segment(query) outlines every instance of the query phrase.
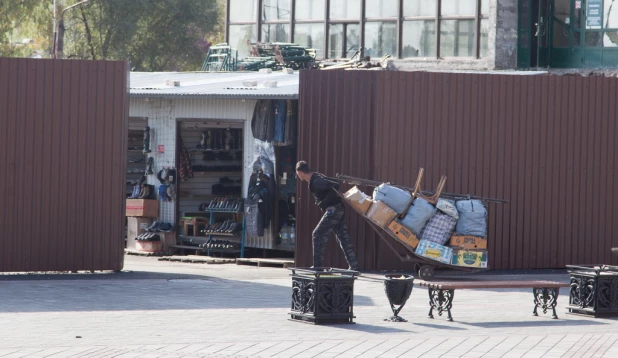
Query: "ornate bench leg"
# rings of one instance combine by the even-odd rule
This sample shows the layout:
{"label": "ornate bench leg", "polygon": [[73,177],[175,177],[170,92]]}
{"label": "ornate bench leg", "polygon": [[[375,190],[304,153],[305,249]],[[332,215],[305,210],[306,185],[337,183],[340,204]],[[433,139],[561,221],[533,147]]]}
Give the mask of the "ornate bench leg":
{"label": "ornate bench leg", "polygon": [[558,319],[555,308],[557,304],[557,300],[559,293],[559,288],[537,288],[533,288],[534,303],[535,305],[533,312],[533,316],[538,316],[537,309],[540,308],[542,309],[544,314],[548,312],[546,311],[551,308],[553,312],[552,319]]}
{"label": "ornate bench leg", "polygon": [[439,316],[442,316],[443,311],[447,311],[449,321],[453,321],[451,313],[452,304],[454,297],[454,290],[450,290],[436,289],[428,288],[429,300],[430,307],[429,316],[430,318],[434,318],[432,312],[434,309],[438,311]]}

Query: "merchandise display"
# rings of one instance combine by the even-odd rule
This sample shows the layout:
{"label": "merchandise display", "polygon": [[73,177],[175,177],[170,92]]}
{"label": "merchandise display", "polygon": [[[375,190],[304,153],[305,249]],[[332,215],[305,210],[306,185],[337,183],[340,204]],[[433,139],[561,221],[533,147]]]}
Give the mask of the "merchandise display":
{"label": "merchandise display", "polygon": [[240,248],[240,244],[236,242],[234,242],[227,240],[214,239],[210,239],[205,243],[199,245],[199,247],[209,250],[239,250]]}
{"label": "merchandise display", "polygon": [[207,203],[202,203],[199,208],[200,211],[217,210],[227,210],[231,211],[236,212],[242,211],[243,207],[243,199],[239,198],[231,198],[219,197],[214,199]]}
{"label": "merchandise display", "polygon": [[173,230],[173,225],[167,222],[154,221],[152,225],[147,228],[146,229],[147,232],[172,232]]}
{"label": "merchandise display", "polygon": [[148,233],[144,233],[140,235],[139,235],[134,239],[137,241],[151,241],[149,242],[161,241],[160,237],[157,233],[149,232]]}
{"label": "merchandise display", "polygon": [[242,228],[242,223],[236,222],[233,220],[225,220],[225,221],[213,224],[210,224],[200,231],[204,235],[229,234],[237,234],[241,232]]}
{"label": "merchandise display", "polygon": [[242,170],[242,166],[240,165],[193,165],[191,168],[194,173],[197,172],[241,172]]}
{"label": "merchandise display", "polygon": [[[221,123],[212,124],[212,128],[207,122],[180,123],[180,137],[187,157],[184,161],[181,155],[178,173],[181,179],[179,183],[167,184],[166,194],[171,197],[170,189],[176,193],[182,233],[180,237],[183,245],[204,248],[204,255],[211,252],[226,253],[237,253],[245,237],[244,220],[244,200],[242,196],[243,170],[243,130],[236,124],[225,125]],[[217,237],[235,237],[226,240],[233,243],[237,246],[224,245],[217,241]],[[183,172],[191,172],[191,178]],[[213,246],[216,241],[218,246]]]}
{"label": "merchandise display", "polygon": [[[148,213],[150,233],[160,233],[165,249],[172,245],[173,252],[189,253],[191,248],[203,247],[204,251],[196,250],[197,254],[207,254],[212,251],[223,254],[227,252],[244,255],[245,239],[255,248],[293,251],[295,243],[297,184],[295,165],[297,160],[298,100],[267,99],[255,101],[249,118],[206,117],[202,118],[178,118],[169,123],[149,122],[149,118],[134,118],[129,127],[129,134],[135,138],[127,144],[130,153],[127,174],[127,198],[135,200],[151,199],[152,202],[134,201],[127,203],[127,212],[137,216]],[[363,205],[368,207],[372,202],[369,197]]]}

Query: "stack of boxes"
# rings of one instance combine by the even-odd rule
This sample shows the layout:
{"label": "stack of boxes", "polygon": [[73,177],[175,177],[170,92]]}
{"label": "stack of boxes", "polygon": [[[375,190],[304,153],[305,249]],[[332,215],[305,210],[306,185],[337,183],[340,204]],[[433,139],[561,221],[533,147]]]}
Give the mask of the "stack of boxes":
{"label": "stack of boxes", "polygon": [[136,237],[146,232],[146,230],[152,223],[152,219],[158,217],[159,211],[158,200],[140,199],[126,199],[127,231],[127,239],[126,248],[129,250],[147,252],[164,252],[163,242],[159,241],[137,241]]}
{"label": "stack of boxes", "polygon": [[[356,187],[352,187],[344,196],[352,207],[388,233],[409,249],[419,256],[445,264],[455,266],[479,268],[487,268],[487,240],[484,235],[477,235],[485,232],[486,224],[486,213],[483,206],[480,213],[476,212],[475,235],[471,235],[465,231],[469,230],[467,212],[458,212],[458,208],[467,206],[451,203],[443,213],[439,202],[437,210],[432,204],[425,201],[419,202],[412,197],[409,193],[401,194],[399,189],[387,191],[391,198],[386,199],[383,193],[379,197],[390,202],[394,195],[399,195],[394,206],[400,211],[399,213],[385,202],[376,198],[378,190],[374,191],[374,197],[370,197]],[[443,237],[450,240],[440,243],[424,239],[425,230],[428,224],[435,215],[451,215],[457,218],[457,225],[453,227],[444,227]],[[429,215],[420,214],[414,217],[423,217],[424,223],[420,225],[423,229],[416,228],[416,235],[414,228],[405,226],[404,222],[411,222],[400,218],[407,218],[415,203],[429,206]],[[401,202],[409,201],[404,210],[401,210]],[[460,233],[453,230],[456,228],[465,232]],[[431,228],[435,231],[440,225]],[[378,188],[384,188],[384,184]],[[455,219],[450,219],[454,223]],[[479,230],[480,225],[483,229]]]}

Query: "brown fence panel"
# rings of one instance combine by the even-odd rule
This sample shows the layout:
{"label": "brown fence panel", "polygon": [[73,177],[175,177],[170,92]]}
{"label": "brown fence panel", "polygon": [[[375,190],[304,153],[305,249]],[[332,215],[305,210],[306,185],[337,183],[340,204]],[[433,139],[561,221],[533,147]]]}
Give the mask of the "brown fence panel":
{"label": "brown fence panel", "polygon": [[0,192],[4,201],[0,208],[0,272],[103,270],[120,270],[123,266],[126,162],[128,113],[128,63],[118,61],[96,61],[17,59],[0,58],[0,169]]}
{"label": "brown fence panel", "polygon": [[[567,264],[590,263],[617,263],[609,248],[618,246],[615,221],[618,191],[614,189],[616,157],[616,93],[618,81],[612,78],[502,75],[413,72],[333,71],[302,71],[300,86],[299,158],[307,160],[314,169],[329,175],[338,173],[413,186],[419,167],[425,168],[424,189],[433,189],[442,175],[448,176],[446,191],[506,199],[510,204],[489,204],[488,237],[490,241],[490,266],[496,269],[559,268]],[[362,267],[366,269],[412,269],[411,264],[403,264],[355,213],[350,212],[347,219]],[[297,266],[312,265],[311,233],[321,214],[310,198],[306,184],[299,187]],[[343,256],[334,239],[328,245],[325,265],[345,267]],[[363,188],[369,195],[372,188]]]}

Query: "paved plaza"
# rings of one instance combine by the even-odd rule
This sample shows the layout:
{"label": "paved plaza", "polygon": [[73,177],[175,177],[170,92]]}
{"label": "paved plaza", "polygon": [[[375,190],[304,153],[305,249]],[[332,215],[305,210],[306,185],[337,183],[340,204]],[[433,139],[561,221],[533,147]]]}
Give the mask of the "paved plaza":
{"label": "paved plaza", "polygon": [[[291,293],[289,271],[285,269],[233,265],[210,265],[160,261],[151,257],[125,256],[125,272],[63,275],[0,275],[0,357],[332,357],[618,357],[618,320],[611,318],[597,319],[585,316],[566,314],[567,289],[561,289],[557,321],[549,315],[532,316],[533,303],[531,289],[457,290],[452,311],[455,322],[448,322],[445,316],[426,317],[429,309],[426,289],[416,287],[400,315],[410,321],[406,323],[384,322],[392,313],[378,274],[364,275],[355,282],[355,324],[318,326],[288,320]],[[568,282],[568,275],[559,271],[500,274],[499,279],[548,279]]]}

